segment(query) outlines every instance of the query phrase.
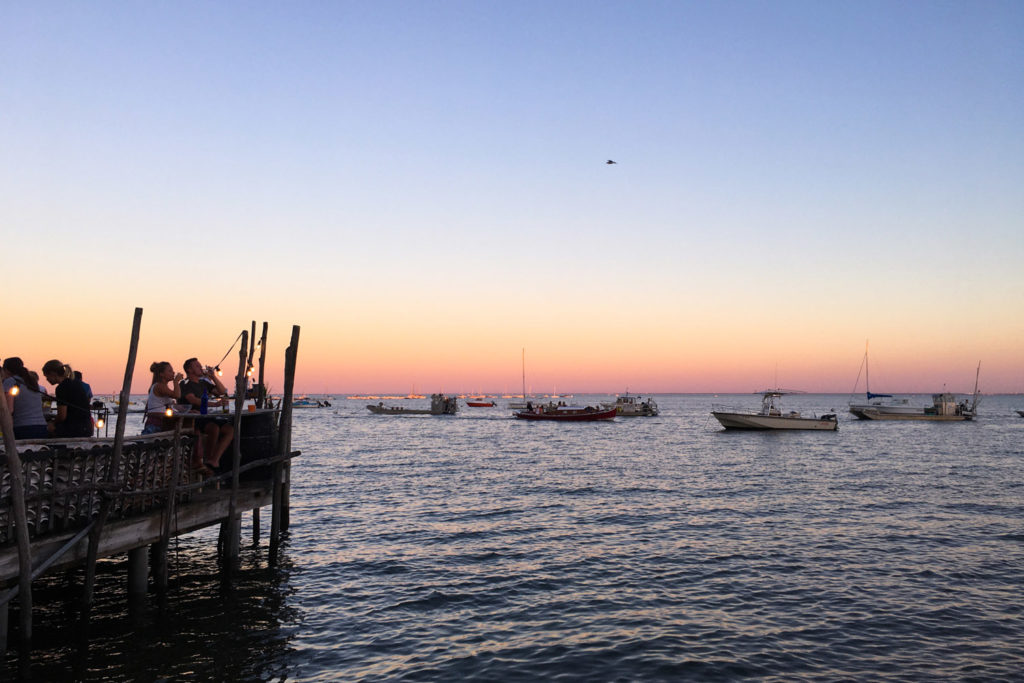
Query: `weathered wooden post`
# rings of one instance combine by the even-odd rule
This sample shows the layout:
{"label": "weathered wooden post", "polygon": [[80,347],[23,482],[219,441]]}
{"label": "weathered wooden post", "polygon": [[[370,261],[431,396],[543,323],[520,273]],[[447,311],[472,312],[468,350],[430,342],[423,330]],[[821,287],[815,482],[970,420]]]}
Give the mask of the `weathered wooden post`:
{"label": "weathered wooden post", "polygon": [[[284,434],[287,449],[285,454],[291,454],[292,410],[292,406],[295,375],[297,367],[297,357],[300,329],[298,325],[293,325],[290,344],[291,366],[289,375],[285,378],[287,405],[287,428]],[[283,464],[281,531],[287,531],[290,526],[290,504],[291,460],[287,459]]]}
{"label": "weathered wooden post", "polygon": [[239,482],[239,472],[241,456],[240,448],[242,416],[245,401],[246,377],[246,359],[249,340],[247,331],[242,331],[239,355],[239,368],[236,378],[232,478],[228,518],[224,524],[228,526],[225,531],[225,545],[224,552],[226,559],[235,560],[239,556],[240,538],[240,516],[237,509]]}
{"label": "weathered wooden post", "polygon": [[264,383],[265,379],[265,363],[267,343],[268,326],[268,322],[264,321],[262,324],[262,332],[259,344],[260,348],[258,380],[257,408],[261,409],[265,407],[266,395],[266,391]]}
{"label": "weathered wooden post", "polygon": [[[287,456],[290,452],[290,442],[292,399],[295,369],[295,352],[298,340],[298,326],[293,326],[291,342],[285,353],[285,383],[279,420],[277,452],[278,456]],[[283,461],[274,464],[274,477],[273,481],[270,541],[272,559],[280,540],[280,534],[286,527],[284,520],[285,494],[285,477],[289,474]]]}
{"label": "weathered wooden post", "polygon": [[[21,633],[25,651],[31,648],[33,603],[31,585],[32,563],[25,499],[24,469],[16,447],[12,420],[5,394],[0,394],[0,426],[2,430],[11,490],[11,504],[15,527],[15,533],[19,556],[19,608]],[[2,619],[4,628],[2,645],[6,648],[6,631],[8,603],[4,603]]]}
{"label": "weathered wooden post", "polygon": [[248,392],[248,378],[251,377],[253,366],[253,359],[256,346],[256,321],[251,321],[251,333],[249,337],[249,347],[247,361],[245,379],[246,377],[246,395]]}
{"label": "weathered wooden post", "polygon": [[161,531],[161,538],[153,547],[153,568],[154,582],[158,591],[163,592],[167,590],[169,578],[167,557],[172,523],[176,510],[177,488],[181,474],[182,445],[181,440],[182,420],[175,420],[175,426],[174,443],[171,468],[171,480],[168,485],[167,497]]}
{"label": "weathered wooden post", "polygon": [[[117,422],[113,447],[110,480],[116,483],[120,478],[119,470],[132,381],[138,346],[143,309],[136,306],[128,357],[120,397]],[[96,524],[90,531],[87,556],[83,600],[87,606],[92,603],[95,578],[95,566],[97,558],[99,541],[110,504],[109,498],[104,498]]]}

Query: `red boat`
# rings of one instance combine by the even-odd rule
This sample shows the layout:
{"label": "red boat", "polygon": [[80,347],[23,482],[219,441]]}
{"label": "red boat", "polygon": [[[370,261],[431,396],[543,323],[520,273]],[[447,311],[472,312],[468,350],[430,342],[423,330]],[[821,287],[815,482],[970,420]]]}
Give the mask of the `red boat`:
{"label": "red boat", "polygon": [[549,404],[542,406],[538,406],[532,409],[515,412],[514,415],[517,419],[534,420],[571,421],[592,421],[611,420],[616,417],[616,410],[613,406],[611,409],[596,408],[591,406],[581,408],[579,407],[557,406]]}
{"label": "red boat", "polygon": [[470,407],[493,407],[497,405],[494,401],[466,400],[466,405]]}

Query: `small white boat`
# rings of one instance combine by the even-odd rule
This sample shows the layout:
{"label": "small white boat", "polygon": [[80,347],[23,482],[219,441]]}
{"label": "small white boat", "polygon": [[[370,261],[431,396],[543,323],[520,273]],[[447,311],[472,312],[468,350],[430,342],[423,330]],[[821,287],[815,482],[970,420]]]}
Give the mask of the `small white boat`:
{"label": "small white boat", "polygon": [[783,413],[775,404],[776,399],[788,393],[780,390],[767,390],[762,393],[762,403],[760,412],[754,413],[733,412],[713,409],[712,413],[725,429],[770,430],[823,430],[834,431],[839,427],[835,413],[825,414],[819,417],[805,417],[794,411]]}
{"label": "small white boat", "polygon": [[[872,419],[864,416],[866,411],[879,415],[913,415],[923,413],[924,407],[911,405],[907,398],[895,398],[892,394],[872,393],[870,389],[870,382],[867,341],[861,367],[865,375],[866,385],[866,402],[856,404],[851,401],[848,407],[850,413],[861,419]],[[854,389],[856,392],[856,382]]]}

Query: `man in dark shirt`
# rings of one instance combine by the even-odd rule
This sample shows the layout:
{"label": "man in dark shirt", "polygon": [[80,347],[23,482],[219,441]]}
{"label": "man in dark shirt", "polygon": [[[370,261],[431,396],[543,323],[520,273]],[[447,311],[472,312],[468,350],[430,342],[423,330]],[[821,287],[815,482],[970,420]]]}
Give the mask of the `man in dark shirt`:
{"label": "man in dark shirt", "polygon": [[55,395],[58,407],[56,417],[52,425],[54,436],[60,438],[91,437],[93,433],[93,425],[89,408],[89,399],[83,383],[75,378],[73,369],[57,360],[50,360],[43,366],[43,373],[47,381],[55,387]]}
{"label": "man in dark shirt", "polygon": [[[187,377],[180,382],[181,393],[180,403],[190,405],[196,412],[201,409],[204,390],[207,395],[208,406],[228,406],[227,389],[211,367],[203,365],[194,357],[185,361],[183,368]],[[205,464],[215,469],[219,466],[221,456],[231,443],[234,435],[233,426],[225,420],[219,420],[211,418],[196,425],[203,437],[203,459]]]}

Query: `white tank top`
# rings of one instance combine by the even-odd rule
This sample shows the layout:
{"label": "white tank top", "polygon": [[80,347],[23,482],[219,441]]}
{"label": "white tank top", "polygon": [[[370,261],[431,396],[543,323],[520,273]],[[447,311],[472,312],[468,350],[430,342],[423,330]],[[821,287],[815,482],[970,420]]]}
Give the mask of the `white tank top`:
{"label": "white tank top", "polygon": [[167,397],[159,396],[154,393],[154,388],[159,385],[154,383],[150,388],[146,405],[146,413],[163,412],[169,406],[174,404],[178,401],[172,396]]}

